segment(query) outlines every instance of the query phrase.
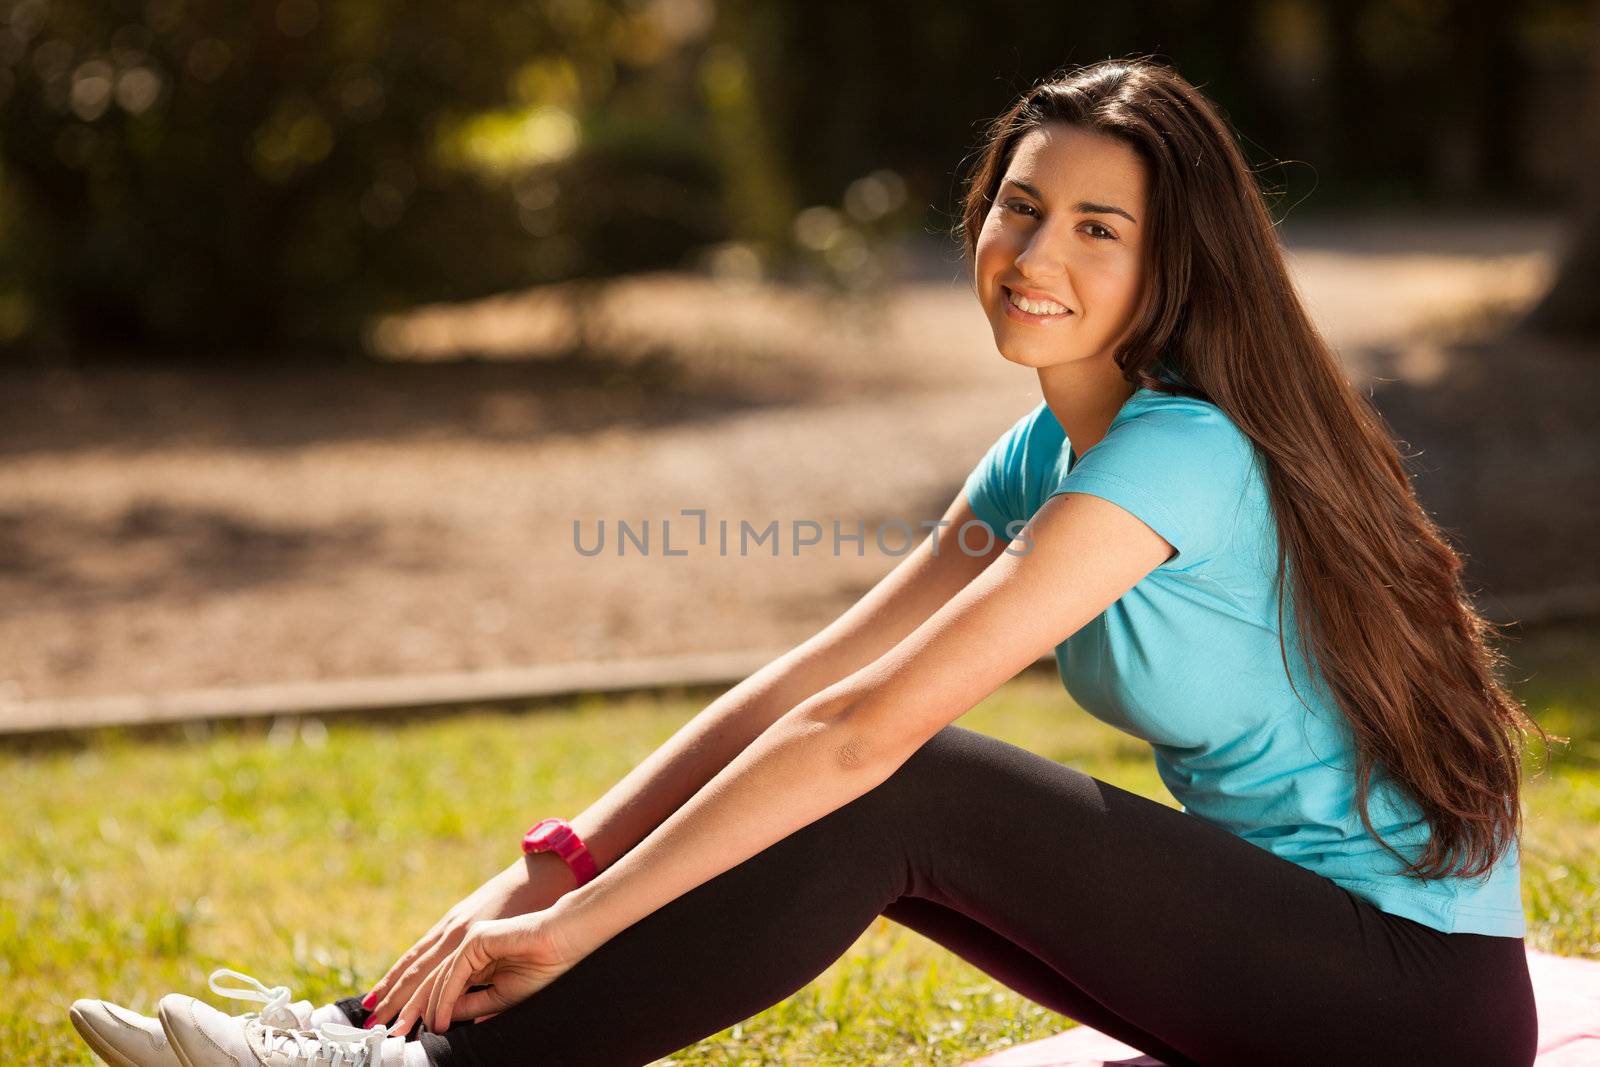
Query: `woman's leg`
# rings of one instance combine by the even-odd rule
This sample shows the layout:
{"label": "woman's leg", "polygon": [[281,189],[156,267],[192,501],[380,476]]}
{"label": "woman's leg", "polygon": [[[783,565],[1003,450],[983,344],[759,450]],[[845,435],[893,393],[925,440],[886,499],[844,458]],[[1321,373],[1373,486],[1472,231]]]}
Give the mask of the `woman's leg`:
{"label": "woman's leg", "polygon": [[1129,1044],[1172,1065],[1186,1063],[1186,1056],[1149,1032],[1113,1012],[1049,964],[973,918],[938,902],[906,895],[885,909],[883,915],[923,935],[1032,1001]]}
{"label": "woman's leg", "polygon": [[1048,972],[1013,956],[1025,994],[1046,1004],[1079,1005],[1080,1017],[1174,1064],[1468,1063],[1523,1067],[1532,1062],[1536,1025],[1522,939],[1443,933],[1380,911],[1328,880],[1219,828],[998,739],[951,725],[930,740],[882,785],[664,906],[604,944],[542,991],[483,1023],[421,1036],[431,1058],[442,1066],[644,1065],[761,1011],[799,990],[848,949],[874,918],[905,898],[930,901],[964,915],[1063,977],[1052,991]]}

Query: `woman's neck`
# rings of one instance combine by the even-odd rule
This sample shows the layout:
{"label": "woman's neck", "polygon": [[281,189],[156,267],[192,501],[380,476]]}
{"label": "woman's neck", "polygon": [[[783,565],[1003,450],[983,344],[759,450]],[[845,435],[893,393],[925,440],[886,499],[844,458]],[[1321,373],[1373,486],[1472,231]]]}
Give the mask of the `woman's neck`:
{"label": "woman's neck", "polygon": [[1063,429],[1075,454],[1080,456],[1105,436],[1116,414],[1136,389],[1121,376],[1115,365],[1108,362],[1109,372],[1098,367],[1092,369],[1069,365],[1040,368],[1038,373],[1045,402]]}

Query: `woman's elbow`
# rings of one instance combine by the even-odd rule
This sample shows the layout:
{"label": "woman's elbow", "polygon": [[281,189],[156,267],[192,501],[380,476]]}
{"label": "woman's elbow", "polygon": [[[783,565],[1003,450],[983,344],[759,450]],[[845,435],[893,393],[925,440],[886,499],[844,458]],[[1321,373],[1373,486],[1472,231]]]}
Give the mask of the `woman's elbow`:
{"label": "woman's elbow", "polygon": [[868,762],[867,758],[869,747],[858,734],[847,733],[837,740],[832,751],[838,766],[847,771],[854,772],[861,770]]}
{"label": "woman's elbow", "polygon": [[904,760],[911,750],[905,747],[907,741],[897,723],[886,714],[881,704],[852,698],[844,694],[819,693],[811,704],[797,709],[810,724],[810,728],[825,736],[825,744],[833,766],[856,776],[877,767],[886,776]]}
{"label": "woman's elbow", "polygon": [[916,747],[902,730],[894,729],[896,724],[881,714],[860,705],[842,711],[830,724],[834,735],[831,747],[836,766],[852,774],[874,772],[885,778],[899,767]]}

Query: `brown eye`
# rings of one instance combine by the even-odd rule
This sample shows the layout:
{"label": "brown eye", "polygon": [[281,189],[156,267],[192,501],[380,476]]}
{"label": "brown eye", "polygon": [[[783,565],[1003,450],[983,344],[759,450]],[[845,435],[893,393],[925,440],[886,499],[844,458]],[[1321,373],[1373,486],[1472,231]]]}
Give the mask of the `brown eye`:
{"label": "brown eye", "polygon": [[[1013,200],[1004,205],[1013,210],[1020,208],[1033,212],[1033,206],[1023,201]],[[1033,215],[1027,217],[1037,217],[1036,211]]]}
{"label": "brown eye", "polygon": [[1098,240],[1115,240],[1116,234],[1103,225],[1096,222],[1088,222],[1085,226],[1101,232],[1098,234],[1091,233],[1091,236]]}

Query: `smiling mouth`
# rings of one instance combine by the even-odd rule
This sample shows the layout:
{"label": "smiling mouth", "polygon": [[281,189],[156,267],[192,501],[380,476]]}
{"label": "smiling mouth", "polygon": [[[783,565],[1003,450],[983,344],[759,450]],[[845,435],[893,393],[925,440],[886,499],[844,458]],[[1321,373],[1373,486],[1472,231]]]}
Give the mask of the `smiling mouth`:
{"label": "smiling mouth", "polygon": [[1028,321],[1046,322],[1063,320],[1072,316],[1074,312],[1069,308],[1061,312],[1051,313],[1028,312],[1013,301],[1013,292],[1009,287],[1002,284],[1003,301],[1006,306],[1007,313]]}

